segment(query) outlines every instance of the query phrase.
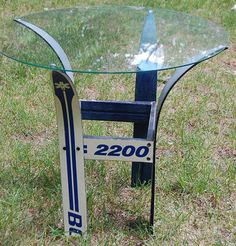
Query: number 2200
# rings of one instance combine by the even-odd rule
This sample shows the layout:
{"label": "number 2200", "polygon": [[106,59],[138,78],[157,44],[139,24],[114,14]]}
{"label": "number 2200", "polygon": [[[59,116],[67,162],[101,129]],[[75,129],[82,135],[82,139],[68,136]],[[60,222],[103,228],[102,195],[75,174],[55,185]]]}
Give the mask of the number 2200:
{"label": "number 2200", "polygon": [[122,156],[120,155],[127,157],[133,156],[134,154],[138,157],[143,157],[147,156],[149,152],[149,148],[146,146],[140,146],[136,148],[135,146],[129,145],[123,147],[119,145],[113,145],[109,147],[108,145],[103,144],[99,144],[97,147],[98,150],[94,153],[94,155],[113,156]]}

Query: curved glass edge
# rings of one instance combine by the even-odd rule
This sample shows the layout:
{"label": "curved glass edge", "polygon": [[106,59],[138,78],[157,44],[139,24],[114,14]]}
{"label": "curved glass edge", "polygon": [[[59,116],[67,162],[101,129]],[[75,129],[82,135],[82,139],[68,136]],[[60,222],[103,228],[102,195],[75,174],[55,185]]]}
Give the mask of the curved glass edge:
{"label": "curved glass edge", "polygon": [[52,66],[51,65],[47,66],[32,63],[21,60],[15,57],[12,57],[8,55],[1,51],[0,50],[0,54],[4,55],[4,56],[9,58],[20,63],[31,66],[45,69],[50,70],[54,70],[67,72],[71,72],[85,74],[131,74],[147,72],[161,71],[174,69],[200,63],[204,61],[208,60],[213,57],[228,49],[228,46],[223,46],[218,49],[215,50],[207,56],[201,57],[199,57],[199,59],[192,62],[191,62],[177,66],[166,67],[158,68],[159,69],[142,70],[124,71],[96,71],[84,70],[70,69],[70,70]]}

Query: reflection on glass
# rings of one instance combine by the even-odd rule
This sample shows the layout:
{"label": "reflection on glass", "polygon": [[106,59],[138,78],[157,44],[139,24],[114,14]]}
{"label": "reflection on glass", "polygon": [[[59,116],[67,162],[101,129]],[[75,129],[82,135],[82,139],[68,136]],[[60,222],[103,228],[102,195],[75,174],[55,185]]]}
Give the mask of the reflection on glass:
{"label": "reflection on glass", "polygon": [[157,69],[161,68],[164,62],[164,54],[163,45],[158,46],[157,42],[156,44],[145,43],[147,44],[142,45],[142,47],[137,55],[134,55],[134,56],[131,62],[131,65],[135,65],[137,66],[140,64],[145,62],[155,64]]}

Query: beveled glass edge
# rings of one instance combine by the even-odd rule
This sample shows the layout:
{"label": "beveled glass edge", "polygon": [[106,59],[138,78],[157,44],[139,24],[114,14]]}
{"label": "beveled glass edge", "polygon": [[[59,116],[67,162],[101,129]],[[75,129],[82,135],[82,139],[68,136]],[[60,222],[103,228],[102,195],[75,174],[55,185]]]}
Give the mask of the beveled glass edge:
{"label": "beveled glass edge", "polygon": [[209,59],[219,54],[225,50],[228,49],[228,46],[222,46],[219,50],[215,51],[211,56],[204,57],[201,59],[197,60],[193,62],[188,63],[177,66],[165,67],[157,69],[151,70],[140,70],[120,71],[99,71],[93,70],[95,71],[84,70],[74,69],[68,70],[57,67],[52,67],[51,64],[47,66],[24,61],[19,59],[15,57],[12,57],[8,55],[1,51],[0,50],[0,54],[4,55],[4,56],[9,58],[20,63],[30,66],[41,68],[49,70],[54,70],[67,72],[71,72],[85,74],[131,74],[147,72],[162,71],[174,69],[200,63]]}

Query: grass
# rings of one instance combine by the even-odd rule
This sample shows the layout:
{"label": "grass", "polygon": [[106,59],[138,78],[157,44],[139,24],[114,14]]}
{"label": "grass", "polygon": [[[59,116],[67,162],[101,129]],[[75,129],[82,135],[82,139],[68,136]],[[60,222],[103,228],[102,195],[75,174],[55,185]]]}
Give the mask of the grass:
{"label": "grass", "polygon": [[[154,235],[149,235],[144,224],[149,212],[150,192],[148,186],[135,189],[130,188],[130,165],[126,163],[86,161],[87,190],[89,221],[89,231],[86,238],[67,238],[63,236],[60,176],[56,120],[49,74],[46,70],[31,68],[0,56],[0,63],[0,186],[0,245],[151,245],[235,245],[236,241],[236,127],[235,123],[236,113],[235,107],[236,35],[236,13],[230,10],[235,1],[186,0],[160,1],[103,1],[93,0],[90,4],[110,3],[129,5],[145,5],[155,7],[159,6],[186,12],[207,18],[222,25],[230,33],[230,49],[217,57],[203,63],[191,71],[172,91],[163,108],[158,135],[156,205]],[[91,99],[101,99],[128,100],[133,99],[134,89],[134,75],[80,75],[75,78],[80,98]],[[5,1],[0,1],[1,21],[10,18],[46,8],[72,6],[86,1],[35,1],[17,0]],[[85,131],[92,134],[118,136],[132,134],[132,126],[128,124],[96,123],[85,122]],[[160,74],[159,89],[165,84],[160,80],[170,76],[166,71]],[[96,82],[101,86],[95,90]]]}

